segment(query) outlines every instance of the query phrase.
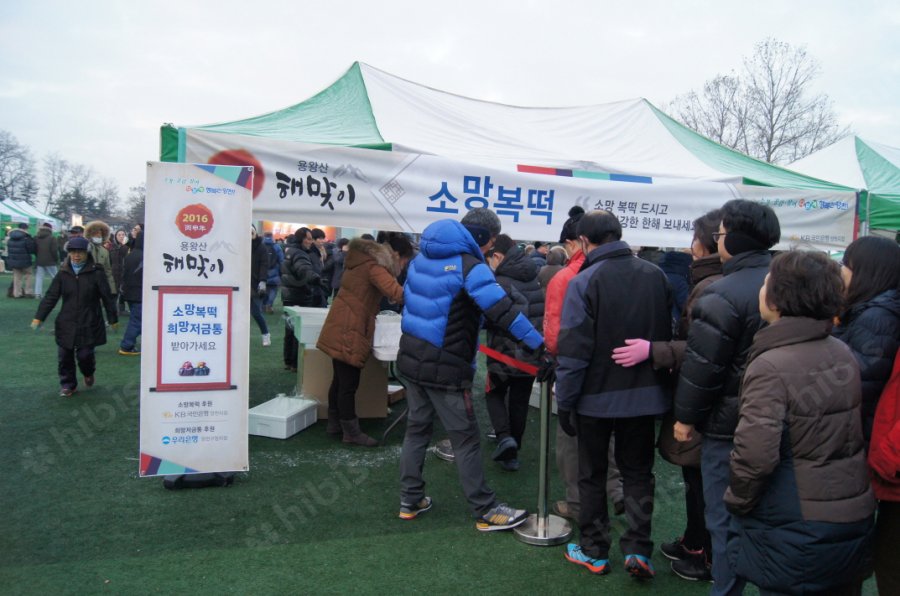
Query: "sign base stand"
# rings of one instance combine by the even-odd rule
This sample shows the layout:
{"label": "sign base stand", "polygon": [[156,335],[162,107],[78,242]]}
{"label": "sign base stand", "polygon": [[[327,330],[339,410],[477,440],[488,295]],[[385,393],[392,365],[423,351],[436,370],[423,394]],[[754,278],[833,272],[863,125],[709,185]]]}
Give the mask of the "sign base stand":
{"label": "sign base stand", "polygon": [[522,542],[533,545],[544,546],[553,546],[567,542],[572,537],[572,529],[570,523],[565,519],[555,515],[549,515],[542,519],[536,514],[531,514],[524,523],[514,529],[516,538]]}

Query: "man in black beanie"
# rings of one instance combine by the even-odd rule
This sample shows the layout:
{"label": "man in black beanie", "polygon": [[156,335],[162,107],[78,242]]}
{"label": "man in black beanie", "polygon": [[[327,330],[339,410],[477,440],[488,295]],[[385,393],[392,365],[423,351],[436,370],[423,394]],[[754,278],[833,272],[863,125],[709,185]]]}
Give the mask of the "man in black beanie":
{"label": "man in black beanie", "polygon": [[722,206],[722,220],[718,233],[713,234],[723,266],[723,278],[713,283],[696,302],[692,312],[692,324],[688,333],[686,350],[675,397],[675,438],[679,441],[688,441],[696,428],[703,433],[701,468],[705,501],[705,515],[712,542],[713,595],[740,593],[745,582],[736,576],[725,555],[728,528],[732,519],[722,499],[730,479],[729,463],[739,411],[739,389],[753,337],[764,324],[760,316],[758,295],[769,269],[771,258],[768,250],[780,240],[780,224],[772,208],[747,200],[735,199]]}

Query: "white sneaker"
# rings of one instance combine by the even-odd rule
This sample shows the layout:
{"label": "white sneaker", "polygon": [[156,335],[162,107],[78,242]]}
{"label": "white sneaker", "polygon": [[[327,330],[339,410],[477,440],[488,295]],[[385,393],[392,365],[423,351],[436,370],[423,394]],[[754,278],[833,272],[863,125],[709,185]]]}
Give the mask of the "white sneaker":
{"label": "white sneaker", "polygon": [[271,346],[271,334],[267,333],[262,335],[262,344],[264,347]]}

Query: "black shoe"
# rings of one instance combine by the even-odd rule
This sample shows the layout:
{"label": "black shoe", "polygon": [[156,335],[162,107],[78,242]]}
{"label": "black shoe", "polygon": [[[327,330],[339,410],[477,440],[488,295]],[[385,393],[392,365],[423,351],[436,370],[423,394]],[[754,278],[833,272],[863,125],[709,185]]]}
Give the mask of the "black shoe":
{"label": "black shoe", "polygon": [[616,515],[620,515],[624,514],[625,510],[625,506],[624,501],[615,501],[613,505],[614,513]]}
{"label": "black shoe", "polygon": [[667,543],[660,544],[660,550],[665,557],[673,561],[681,561],[686,559],[691,555],[691,551],[684,547],[683,541],[683,537],[677,537],[674,541]]}
{"label": "black shoe", "polygon": [[682,560],[676,560],[671,563],[672,571],[677,575],[683,579],[691,581],[701,581],[712,582],[711,566],[706,557],[705,553],[701,550],[694,553],[690,553],[688,557]]}
{"label": "black shoe", "polygon": [[500,440],[491,457],[495,461],[504,461],[518,457],[517,456],[518,444],[512,436],[507,436]]}
{"label": "black shoe", "polygon": [[486,434],[486,436],[489,440],[497,442],[497,436],[496,432],[493,427],[491,428],[490,428]]}

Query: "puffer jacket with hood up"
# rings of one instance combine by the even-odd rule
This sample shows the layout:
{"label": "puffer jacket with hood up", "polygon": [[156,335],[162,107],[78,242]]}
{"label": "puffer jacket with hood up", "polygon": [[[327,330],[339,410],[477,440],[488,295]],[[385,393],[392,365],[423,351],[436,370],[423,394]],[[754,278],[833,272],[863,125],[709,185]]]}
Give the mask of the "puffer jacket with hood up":
{"label": "puffer jacket with hood up", "polygon": [[512,301],[497,283],[472,235],[458,221],[446,219],[432,223],[424,230],[420,244],[420,253],[410,262],[404,292],[404,304],[398,366],[401,373],[410,380],[425,386],[470,390],[475,372],[475,358],[478,346],[478,336],[484,316],[531,349],[538,349],[543,342],[541,335],[521,312],[516,310]]}

